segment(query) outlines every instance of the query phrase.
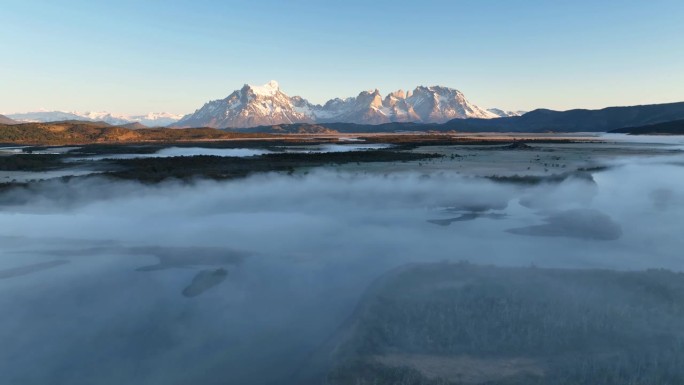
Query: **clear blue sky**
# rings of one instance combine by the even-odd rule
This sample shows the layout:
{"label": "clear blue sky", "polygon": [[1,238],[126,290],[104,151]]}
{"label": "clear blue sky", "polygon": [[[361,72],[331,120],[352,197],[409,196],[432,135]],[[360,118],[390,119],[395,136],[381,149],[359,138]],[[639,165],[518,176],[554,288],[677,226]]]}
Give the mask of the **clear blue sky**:
{"label": "clear blue sky", "polygon": [[361,90],[378,88],[384,93],[401,88],[438,84],[461,89],[471,101],[484,107],[527,110],[539,107],[562,109],[684,101],[684,0],[523,1],[505,0],[438,1],[422,0],[267,1],[251,0],[232,1],[82,0],[2,0],[0,11],[0,112],[9,113],[41,109],[104,110],[119,113],[141,113],[151,111],[190,113],[210,99],[222,98],[245,83],[257,84],[276,79],[287,94],[303,96],[314,102],[355,95]]}

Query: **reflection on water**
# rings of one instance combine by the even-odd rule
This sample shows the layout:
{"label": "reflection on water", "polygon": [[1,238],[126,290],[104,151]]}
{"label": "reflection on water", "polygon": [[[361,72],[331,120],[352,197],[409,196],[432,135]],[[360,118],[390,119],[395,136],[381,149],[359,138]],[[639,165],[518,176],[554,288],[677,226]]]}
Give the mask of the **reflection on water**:
{"label": "reflection on water", "polygon": [[385,144],[379,143],[377,144],[346,144],[342,145],[338,144],[332,144],[308,146],[297,146],[289,147],[285,152],[305,152],[320,153],[341,152],[345,152],[369,150],[375,150],[384,149],[392,147],[390,144]]}
{"label": "reflection on water", "polygon": [[246,157],[266,154],[271,152],[266,150],[243,148],[215,148],[193,147],[169,147],[150,154],[108,154],[84,157],[71,158],[72,161],[81,160],[123,159],[150,158],[160,158],[184,156],[196,156],[200,155],[213,156],[236,157]]}
{"label": "reflection on water", "polygon": [[[102,171],[92,170],[88,161],[96,161],[106,159],[164,158],[170,157],[195,156],[249,157],[275,153],[314,153],[345,152],[383,149],[391,146],[386,144],[330,144],[328,145],[292,146],[274,148],[270,150],[247,148],[217,148],[195,147],[171,147],[163,148],[153,153],[138,153],[106,154],[70,157],[64,158],[65,168],[45,171],[0,171],[0,183],[7,182],[15,182],[22,183],[31,181],[51,179],[72,176],[83,176],[98,173]],[[26,146],[14,146],[10,147],[0,147],[0,156],[9,156],[19,154],[63,154],[69,151],[79,149],[79,147],[51,147],[26,153]],[[77,167],[72,166],[80,162]]]}
{"label": "reflection on water", "polygon": [[262,155],[272,153],[313,153],[346,152],[364,150],[384,149],[391,146],[387,144],[330,144],[328,145],[294,146],[290,146],[278,148],[273,148],[269,150],[248,148],[217,148],[195,147],[169,147],[150,154],[108,154],[92,156],[71,158],[70,161],[85,160],[122,159],[149,158],[159,158],[185,156],[196,156],[200,155],[211,156],[236,157],[246,157]]}
{"label": "reflection on water", "polygon": [[23,153],[25,146],[7,146],[5,147],[0,147],[0,155],[10,155],[19,154]]}

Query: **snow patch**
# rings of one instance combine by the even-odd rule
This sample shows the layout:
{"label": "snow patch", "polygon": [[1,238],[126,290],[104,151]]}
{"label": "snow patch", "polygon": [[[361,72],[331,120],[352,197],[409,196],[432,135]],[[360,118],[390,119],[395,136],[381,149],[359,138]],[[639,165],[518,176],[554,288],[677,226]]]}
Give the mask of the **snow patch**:
{"label": "snow patch", "polygon": [[272,96],[276,95],[279,90],[279,85],[277,81],[273,80],[265,84],[260,86],[248,85],[256,95],[263,96]]}

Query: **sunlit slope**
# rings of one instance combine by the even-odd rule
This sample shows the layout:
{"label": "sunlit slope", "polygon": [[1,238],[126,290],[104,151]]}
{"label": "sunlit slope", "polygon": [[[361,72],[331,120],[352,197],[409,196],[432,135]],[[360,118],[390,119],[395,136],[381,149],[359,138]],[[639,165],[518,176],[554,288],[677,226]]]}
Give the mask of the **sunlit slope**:
{"label": "sunlit slope", "polygon": [[67,121],[54,123],[30,123],[11,125],[0,125],[0,143],[52,145],[98,143],[132,142],[151,141],[170,141],[228,139],[240,136],[240,134],[232,133],[210,128],[176,129],[135,129],[118,126],[112,126],[106,123],[99,122]]}

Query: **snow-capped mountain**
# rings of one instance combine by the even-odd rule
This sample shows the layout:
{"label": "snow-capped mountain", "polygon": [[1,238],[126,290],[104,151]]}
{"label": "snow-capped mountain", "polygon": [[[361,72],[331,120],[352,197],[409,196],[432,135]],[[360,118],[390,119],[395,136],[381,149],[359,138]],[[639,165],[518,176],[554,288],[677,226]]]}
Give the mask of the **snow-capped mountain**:
{"label": "snow-capped mountain", "polygon": [[82,116],[71,112],[56,111],[35,111],[37,112],[32,112],[9,114],[7,116],[16,121],[21,122],[50,122],[54,121],[75,120],[90,120]]}
{"label": "snow-capped mountain", "polygon": [[173,126],[192,127],[240,128],[264,125],[274,125],[286,123],[310,123],[314,122],[311,112],[311,106],[306,100],[296,97],[291,98],[280,90],[277,82],[271,81],[265,85],[259,86],[244,85],[242,89],[234,91],[227,98],[208,102],[203,107],[191,114],[185,116]]}
{"label": "snow-capped mountain", "polygon": [[181,119],[184,116],[180,114],[174,114],[163,112],[152,112],[145,115],[134,115],[122,116],[127,119],[132,123],[137,122],[149,127],[159,127],[171,125]]}
{"label": "snow-capped mountain", "polygon": [[494,114],[498,117],[509,117],[520,116],[526,113],[528,111],[506,111],[501,109],[495,108],[491,108],[487,110],[487,111]]}
{"label": "snow-capped mountain", "polygon": [[488,119],[521,115],[522,112],[505,111],[498,109],[484,109],[468,101],[462,92],[452,88],[437,86],[420,86],[411,91],[398,90],[383,96],[379,90],[362,91],[355,97],[331,99],[323,105],[313,104],[299,96],[289,96],[282,91],[275,80],[261,86],[245,85],[225,98],[208,102],[194,113],[183,116],[166,113],[150,113],[146,115],[118,115],[107,112],[86,112],[40,111],[6,115],[17,122],[48,122],[69,120],[102,121],[112,125],[123,125],[138,123],[150,127],[168,126],[183,127],[246,128],[252,127],[296,123],[337,123],[380,124],[394,122],[443,123],[453,119],[478,118]]}
{"label": "snow-capped mountain", "polygon": [[438,86],[425,87],[421,85],[411,92],[395,91],[383,97],[379,90],[363,91],[358,96],[345,99],[332,99],[322,105],[313,104],[298,96],[291,97],[281,91],[277,82],[272,81],[262,86],[254,86],[246,84],[243,88],[232,93],[226,98],[209,102],[193,113],[185,116],[173,126],[178,127],[194,127],[205,126],[219,128],[245,128],[258,126],[297,123],[329,123],[333,122],[367,124],[379,124],[393,122],[441,123],[458,118],[498,118],[498,115],[469,102],[461,92],[455,89]]}
{"label": "snow-capped mountain", "polygon": [[178,121],[183,116],[169,113],[150,113],[146,115],[117,115],[106,112],[75,112],[53,111],[38,111],[34,112],[10,114],[7,116],[18,122],[49,122],[69,120],[100,121],[113,125],[123,125],[133,123],[140,123],[149,127],[167,126]]}
{"label": "snow-capped mountain", "polygon": [[387,123],[392,121],[390,110],[384,106],[382,96],[377,89],[373,91],[363,91],[356,97],[343,99],[332,99],[322,106],[312,106],[313,119],[319,122],[338,122],[364,124],[378,124]]}

